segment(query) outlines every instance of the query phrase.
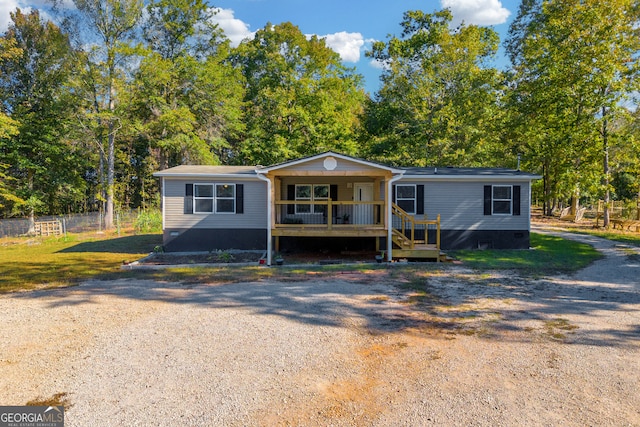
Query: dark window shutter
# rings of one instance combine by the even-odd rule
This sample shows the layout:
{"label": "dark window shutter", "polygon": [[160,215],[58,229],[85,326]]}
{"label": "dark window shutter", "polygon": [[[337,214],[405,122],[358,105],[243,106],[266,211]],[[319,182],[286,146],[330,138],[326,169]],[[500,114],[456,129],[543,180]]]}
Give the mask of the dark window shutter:
{"label": "dark window shutter", "polygon": [[512,193],[513,201],[513,216],[517,216],[521,215],[521,187],[518,185],[514,186],[513,187],[513,195]]}
{"label": "dark window shutter", "polygon": [[392,185],[392,203],[396,203],[396,185]]}
{"label": "dark window shutter", "polygon": [[416,214],[420,215],[424,214],[424,185],[417,185],[416,188]]}
{"label": "dark window shutter", "polygon": [[[295,185],[288,185],[287,188],[287,200],[295,200]],[[288,205],[287,206],[287,214],[294,214],[295,212],[295,205],[291,204],[290,204]]]}
{"label": "dark window shutter", "polygon": [[184,209],[184,214],[193,214],[193,184],[186,184],[185,188]]}
{"label": "dark window shutter", "polygon": [[491,215],[492,213],[492,186],[490,185],[485,185],[484,188],[484,215]]}
{"label": "dark window shutter", "polygon": [[244,201],[244,197],[243,184],[237,184],[235,185],[236,197],[236,214],[243,214],[244,212],[244,206],[243,208]]}

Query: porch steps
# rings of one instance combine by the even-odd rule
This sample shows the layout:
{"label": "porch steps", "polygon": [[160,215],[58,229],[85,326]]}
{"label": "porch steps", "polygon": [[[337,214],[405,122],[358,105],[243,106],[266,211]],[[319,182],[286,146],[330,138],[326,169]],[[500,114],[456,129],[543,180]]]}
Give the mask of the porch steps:
{"label": "porch steps", "polygon": [[450,262],[454,261],[446,253],[441,251],[433,245],[414,245],[413,249],[394,248],[392,251],[392,258],[396,259],[407,258],[416,259],[435,260],[438,262]]}
{"label": "porch steps", "polygon": [[[417,220],[407,213],[394,203],[392,206],[394,215],[400,219],[400,229],[396,228],[392,229],[391,237],[394,247],[391,253],[392,258],[397,259],[402,258],[425,259],[430,259],[439,262],[449,262],[454,261],[448,255],[440,250],[440,215],[435,221]],[[418,239],[414,238],[416,225],[427,225],[429,224],[435,225],[437,234],[436,244],[429,244],[424,239]],[[410,230],[408,237],[406,230]],[[426,229],[423,233],[426,235]]]}

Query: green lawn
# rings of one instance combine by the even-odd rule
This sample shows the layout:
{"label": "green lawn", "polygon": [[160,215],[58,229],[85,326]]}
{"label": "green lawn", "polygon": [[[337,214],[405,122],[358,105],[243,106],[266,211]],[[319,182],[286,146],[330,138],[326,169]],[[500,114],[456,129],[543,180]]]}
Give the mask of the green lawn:
{"label": "green lawn", "polygon": [[621,231],[617,230],[596,230],[574,229],[570,229],[570,231],[578,233],[591,235],[595,236],[636,246],[640,247],[640,233],[634,232]]}
{"label": "green lawn", "polygon": [[576,271],[587,266],[596,260],[602,258],[601,254],[589,245],[556,237],[531,233],[531,250],[491,250],[457,251],[453,254],[466,265],[475,269],[515,269],[531,274],[551,274],[557,272],[571,272]]}
{"label": "green lawn", "polygon": [[[131,277],[180,282],[201,283],[250,281],[265,278],[276,278],[280,280],[303,280],[307,278],[328,278],[354,270],[371,275],[371,280],[385,277],[391,279],[402,277],[404,281],[410,281],[413,276],[422,276],[432,270],[436,271],[446,268],[447,264],[395,264],[392,269],[385,264],[333,265],[302,268],[298,267],[274,268],[228,266],[154,270],[121,270],[121,264],[142,258],[161,243],[161,234],[147,234],[119,236],[111,235],[98,236],[94,233],[47,239],[36,238],[0,239],[0,292],[69,286],[90,278],[110,279]],[[525,274],[551,274],[559,272],[570,272],[584,267],[600,257],[599,253],[587,245],[550,236],[531,234],[532,250],[505,250],[459,251],[454,254],[465,265],[477,270],[516,269]]]}
{"label": "green lawn", "polygon": [[0,292],[71,285],[88,278],[112,274],[119,271],[124,261],[130,262],[146,255],[157,245],[161,244],[162,236],[158,234],[131,235],[123,236],[105,235],[99,236],[94,233],[76,235],[70,234],[66,237],[50,238],[24,238],[0,239]]}

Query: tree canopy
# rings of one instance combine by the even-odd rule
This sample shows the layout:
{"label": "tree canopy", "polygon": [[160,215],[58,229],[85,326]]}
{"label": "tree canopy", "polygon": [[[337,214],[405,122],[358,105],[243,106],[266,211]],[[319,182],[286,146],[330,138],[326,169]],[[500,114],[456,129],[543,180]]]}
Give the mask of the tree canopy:
{"label": "tree canopy", "polygon": [[346,154],[357,154],[359,121],[365,96],[360,77],[351,69],[342,65],[338,54],[326,46],[325,41],[313,35],[309,40],[296,26],[290,23],[275,25],[268,23],[264,28],[256,32],[254,38],[242,43],[233,55],[233,62],[242,72],[246,80],[246,135],[239,147],[239,155],[243,162],[270,164],[334,148]]}
{"label": "tree canopy", "polygon": [[44,214],[101,209],[110,227],[115,210],[158,205],[159,182],[152,176],[154,171],[181,164],[271,164],[330,150],[391,164],[409,166],[516,166],[520,154],[523,167],[544,177],[533,189],[549,213],[569,199],[637,198],[640,191],[640,121],[637,106],[640,36],[640,8],[634,0],[524,0],[503,44],[512,64],[503,71],[491,65],[501,43],[495,29],[463,23],[454,27],[450,10],[407,11],[399,24],[398,34],[373,43],[366,55],[383,68],[379,90],[370,96],[364,92],[362,76],[346,65],[321,37],[305,35],[294,23],[267,24],[235,48],[211,19],[217,11],[202,0],[73,0],[75,8],[60,8],[65,12],[50,22],[36,12],[14,11],[8,31],[0,37],[0,211],[3,216]]}
{"label": "tree canopy", "polygon": [[495,30],[471,25],[451,26],[452,16],[447,9],[432,14],[416,11],[405,12],[403,20],[401,37],[393,37],[386,42],[375,42],[367,55],[385,66],[382,78],[382,87],[376,98],[369,106],[368,129],[372,137],[371,152],[375,157],[399,164],[428,165],[491,165],[495,163],[494,150],[499,149],[496,124],[501,114],[499,103],[501,91],[501,76],[497,69],[484,65],[495,53],[500,42]]}

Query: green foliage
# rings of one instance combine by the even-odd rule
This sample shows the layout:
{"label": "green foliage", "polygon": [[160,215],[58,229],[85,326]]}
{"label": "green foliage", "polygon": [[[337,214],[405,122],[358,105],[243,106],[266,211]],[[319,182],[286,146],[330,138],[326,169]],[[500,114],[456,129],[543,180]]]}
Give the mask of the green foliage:
{"label": "green foliage", "polygon": [[240,44],[233,55],[233,61],[242,72],[247,82],[246,107],[246,137],[239,148],[243,162],[254,164],[271,164],[332,149],[348,154],[358,154],[359,120],[365,97],[361,84],[361,77],[342,65],[339,55],[327,47],[324,40],[314,36],[309,39],[292,23],[274,25],[267,23],[265,27],[257,31],[253,39]]}
{"label": "green foliage", "polygon": [[25,14],[18,10],[11,15],[13,21],[3,38],[2,44],[15,47],[13,54],[4,56],[0,64],[0,101],[11,113],[11,134],[5,133],[4,138],[0,138],[0,162],[8,165],[7,172],[13,179],[10,186],[13,198],[5,213],[59,213],[83,199],[83,158],[68,137],[69,124],[76,112],[76,99],[69,87],[75,68],[75,53],[70,44],[68,36],[52,23],[43,21],[37,11]]}
{"label": "green foliage", "polygon": [[18,127],[18,123],[14,120],[4,114],[4,113],[0,112],[0,139],[3,139],[17,135],[19,132]]}
{"label": "green foliage", "polygon": [[162,213],[160,210],[150,209],[139,211],[139,212],[134,222],[134,229],[136,234],[157,233],[162,232]]}
{"label": "green foliage", "polygon": [[471,25],[463,25],[453,30],[451,26],[452,15],[447,9],[430,14],[419,11],[405,12],[402,23],[402,37],[391,37],[388,42],[376,41],[367,55],[387,67],[382,76],[382,88],[367,108],[367,129],[372,139],[370,153],[381,161],[404,165],[426,166],[431,165],[491,165],[504,161],[504,155],[497,154],[505,148],[499,143],[498,125],[502,113],[499,107],[501,76],[497,70],[484,65],[497,51],[499,39],[495,30]]}
{"label": "green foliage", "polygon": [[232,262],[235,258],[231,252],[227,251],[218,250],[216,254],[217,259],[219,262],[228,263]]}
{"label": "green foliage", "polygon": [[548,213],[552,213],[555,199],[566,198],[578,190],[591,187],[594,182],[601,182],[600,195],[609,193],[610,149],[620,137],[621,124],[629,113],[624,107],[624,101],[637,90],[639,65],[638,6],[631,0],[544,1],[528,0],[522,3],[518,16],[511,26],[507,46],[514,68],[513,90],[510,95],[511,119],[529,167],[544,174],[543,191]]}
{"label": "green foliage", "polygon": [[450,11],[406,11],[398,35],[373,44],[367,56],[384,66],[381,88],[372,100],[363,91],[361,77],[318,37],[307,38],[293,23],[268,24],[235,49],[210,19],[214,10],[203,0],[73,0],[75,8],[62,8],[77,21],[60,29],[35,13],[16,12],[7,33],[0,37],[0,201],[3,214],[54,213],[102,208],[158,206],[158,182],[151,173],[177,164],[270,164],[331,149],[396,165],[516,166],[515,153],[523,153],[523,168],[545,176],[535,187],[551,211],[556,202],[578,193],[582,200],[601,198],[609,192],[616,198],[634,198],[640,190],[640,111],[629,97],[638,93],[638,7],[632,0],[525,0],[511,28],[507,49],[514,66],[505,74],[488,65],[499,45],[495,30],[466,24],[452,28]]}

